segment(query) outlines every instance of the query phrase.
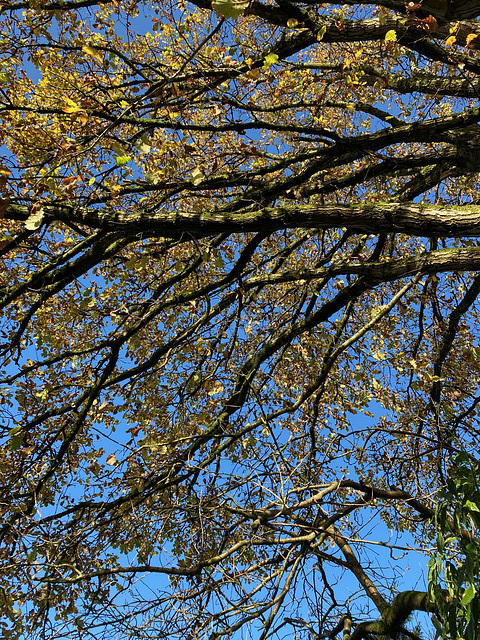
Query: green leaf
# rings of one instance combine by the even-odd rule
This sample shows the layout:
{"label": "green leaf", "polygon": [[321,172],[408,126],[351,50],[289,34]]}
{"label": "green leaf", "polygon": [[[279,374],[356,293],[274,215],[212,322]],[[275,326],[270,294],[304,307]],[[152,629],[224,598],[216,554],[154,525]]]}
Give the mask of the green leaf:
{"label": "green leaf", "polygon": [[135,142],[135,146],[138,151],[143,154],[144,153],[149,153],[151,149],[151,145],[150,145],[147,137],[144,133],[141,138]]}
{"label": "green leaf", "polygon": [[444,550],[444,541],[443,536],[441,532],[439,532],[437,538],[437,549],[439,553],[442,553]]}
{"label": "green leaf", "polygon": [[85,625],[85,623],[82,619],[81,617],[76,617],[78,618],[75,618],[74,622],[78,629],[83,629]]}
{"label": "green leaf", "polygon": [[13,452],[23,447],[24,439],[24,435],[26,435],[22,433],[22,434],[12,437],[8,443],[8,449]]}
{"label": "green leaf", "polygon": [[326,26],[324,25],[322,25],[317,34],[317,42],[323,41],[322,40],[326,32]]}
{"label": "green leaf", "polygon": [[22,431],[24,427],[23,425],[17,425],[17,426],[11,429],[8,433],[9,436],[13,436],[18,433]]}
{"label": "green leaf", "polygon": [[34,549],[26,555],[28,562],[34,562],[37,556],[37,551],[38,550]]}
{"label": "green leaf", "polygon": [[129,162],[131,161],[132,157],[127,155],[123,156],[117,156],[116,159],[116,165],[120,167],[125,165]]}
{"label": "green leaf", "polygon": [[153,184],[153,185],[157,184],[160,180],[160,179],[159,175],[152,173],[146,173],[145,176],[145,181],[149,184]]}
{"label": "green leaf", "polygon": [[212,8],[226,18],[237,18],[243,14],[249,5],[249,0],[213,0],[212,4]]}
{"label": "green leaf", "polygon": [[476,504],[470,500],[466,500],[465,505],[465,507],[471,511],[480,512],[480,510],[477,504]]}
{"label": "green leaf", "polygon": [[264,62],[263,69],[268,69],[274,64],[278,61],[279,57],[278,55],[274,53],[270,53],[265,57]]}
{"label": "green leaf", "polygon": [[473,584],[470,584],[465,590],[461,600],[461,604],[464,606],[468,605],[472,601],[475,596],[475,588]]}

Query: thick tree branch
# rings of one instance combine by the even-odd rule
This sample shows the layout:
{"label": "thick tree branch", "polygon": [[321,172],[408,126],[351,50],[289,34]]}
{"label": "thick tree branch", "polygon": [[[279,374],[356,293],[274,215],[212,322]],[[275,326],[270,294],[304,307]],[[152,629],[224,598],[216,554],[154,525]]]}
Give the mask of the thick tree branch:
{"label": "thick tree branch", "polygon": [[[388,202],[347,205],[282,205],[229,213],[216,211],[198,212],[164,212],[129,214],[107,212],[91,208],[45,205],[45,223],[55,220],[85,225],[92,228],[116,231],[134,237],[138,234],[145,236],[180,238],[192,237],[201,238],[223,233],[238,233],[267,231],[272,232],[287,229],[317,229],[346,228],[352,231],[375,235],[379,233],[402,233],[414,236],[480,237],[480,205],[442,207],[430,205]],[[28,219],[30,208],[22,205],[9,205],[7,211],[7,219],[21,221]]]}

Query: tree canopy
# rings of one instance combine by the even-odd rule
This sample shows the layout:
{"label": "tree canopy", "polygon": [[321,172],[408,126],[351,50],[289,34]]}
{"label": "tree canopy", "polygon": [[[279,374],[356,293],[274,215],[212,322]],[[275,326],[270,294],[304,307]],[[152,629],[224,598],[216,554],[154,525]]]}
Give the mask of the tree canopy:
{"label": "tree canopy", "polygon": [[380,1],[210,0],[145,2],[138,0],[4,0],[1,4],[0,130],[1,376],[1,428],[0,627],[3,638],[232,639],[366,640],[393,638],[477,638],[480,615],[479,458],[480,128],[480,3],[470,0]]}

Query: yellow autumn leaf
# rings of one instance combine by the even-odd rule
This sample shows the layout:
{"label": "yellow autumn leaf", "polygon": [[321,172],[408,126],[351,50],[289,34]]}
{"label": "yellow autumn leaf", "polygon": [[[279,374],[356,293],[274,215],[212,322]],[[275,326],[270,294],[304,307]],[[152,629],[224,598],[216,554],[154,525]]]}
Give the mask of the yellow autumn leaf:
{"label": "yellow autumn leaf", "polygon": [[100,51],[97,49],[93,47],[86,45],[82,47],[82,51],[87,55],[92,57],[99,61],[101,63],[103,63],[103,57]]}
{"label": "yellow autumn leaf", "polygon": [[467,47],[469,47],[473,46],[472,43],[478,36],[478,34],[471,33],[467,35],[466,39],[466,43]]}
{"label": "yellow autumn leaf", "polygon": [[64,97],[64,101],[67,105],[61,110],[65,113],[70,114],[76,118],[78,116],[79,120],[82,125],[86,123],[88,119],[88,115],[86,111],[80,106],[72,100],[70,98]]}
{"label": "yellow autumn leaf", "polygon": [[449,36],[445,42],[445,46],[452,46],[456,41],[456,36],[452,35],[453,36]]}
{"label": "yellow autumn leaf", "polygon": [[390,30],[386,33],[385,38],[385,42],[396,42],[397,38],[397,36],[395,30]]}
{"label": "yellow autumn leaf", "polygon": [[69,98],[68,97],[64,97],[63,99],[66,104],[66,105],[62,110],[63,112],[72,114],[77,113],[83,111],[83,110],[79,105]]}

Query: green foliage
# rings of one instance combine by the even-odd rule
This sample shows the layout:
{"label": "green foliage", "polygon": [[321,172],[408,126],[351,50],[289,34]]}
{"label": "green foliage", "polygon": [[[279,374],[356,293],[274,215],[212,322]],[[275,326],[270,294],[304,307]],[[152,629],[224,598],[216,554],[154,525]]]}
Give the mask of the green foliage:
{"label": "green foliage", "polygon": [[454,640],[477,640],[480,636],[480,542],[476,536],[480,526],[480,462],[463,451],[454,457],[450,475],[444,488],[440,490],[435,517],[435,523],[438,529],[435,554],[429,560],[429,591],[438,613],[438,618],[433,618],[437,631],[437,636]]}

